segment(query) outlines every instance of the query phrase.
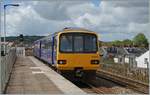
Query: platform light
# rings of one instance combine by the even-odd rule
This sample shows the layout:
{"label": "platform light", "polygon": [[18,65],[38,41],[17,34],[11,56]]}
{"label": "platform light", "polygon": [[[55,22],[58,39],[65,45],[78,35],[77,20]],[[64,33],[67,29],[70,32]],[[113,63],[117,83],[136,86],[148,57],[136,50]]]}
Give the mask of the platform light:
{"label": "platform light", "polygon": [[[18,4],[5,4],[4,7],[4,43],[6,43],[6,10],[7,6],[13,6],[18,7],[20,5]],[[4,45],[4,46],[4,55],[6,55],[7,51],[6,53],[7,49],[6,45]]]}

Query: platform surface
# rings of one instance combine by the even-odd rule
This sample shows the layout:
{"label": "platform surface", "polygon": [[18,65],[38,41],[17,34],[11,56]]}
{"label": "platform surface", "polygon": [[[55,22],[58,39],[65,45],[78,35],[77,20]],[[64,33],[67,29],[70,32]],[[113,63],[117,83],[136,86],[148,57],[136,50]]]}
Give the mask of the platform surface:
{"label": "platform surface", "polygon": [[14,65],[10,79],[6,90],[6,94],[86,94],[86,93],[66,79],[54,71],[49,67],[37,59],[31,56],[25,57],[25,56],[23,57],[18,57],[15,64]]}

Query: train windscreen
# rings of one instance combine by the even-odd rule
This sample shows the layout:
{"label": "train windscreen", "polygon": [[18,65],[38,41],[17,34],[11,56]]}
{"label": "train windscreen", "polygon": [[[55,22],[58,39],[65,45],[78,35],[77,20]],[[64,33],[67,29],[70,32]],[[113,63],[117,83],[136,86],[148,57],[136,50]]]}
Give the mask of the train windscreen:
{"label": "train windscreen", "polygon": [[60,47],[60,52],[73,52],[77,53],[75,52],[80,53],[93,53],[97,52],[98,49],[97,44],[97,36],[93,34],[85,33],[63,33],[62,35],[61,33],[60,40],[60,45],[59,49]]}

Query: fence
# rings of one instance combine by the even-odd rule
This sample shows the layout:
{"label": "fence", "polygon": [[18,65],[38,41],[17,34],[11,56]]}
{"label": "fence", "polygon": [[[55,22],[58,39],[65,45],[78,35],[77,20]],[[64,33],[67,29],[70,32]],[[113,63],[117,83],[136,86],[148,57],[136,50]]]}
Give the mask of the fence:
{"label": "fence", "polygon": [[127,64],[117,64],[113,63],[115,64],[102,64],[102,65],[101,69],[109,72],[124,76],[132,79],[147,83],[149,83],[149,76],[148,69],[138,68],[132,68]]}
{"label": "fence", "polygon": [[1,63],[0,61],[0,93],[4,93],[5,88],[7,83],[9,79],[10,74],[12,70],[13,64],[15,63],[16,57],[16,49],[14,48],[10,48],[10,50],[9,50],[7,55],[6,56],[2,56],[0,59]]}
{"label": "fence", "polygon": [[25,56],[25,47],[17,47],[16,52],[17,56]]}

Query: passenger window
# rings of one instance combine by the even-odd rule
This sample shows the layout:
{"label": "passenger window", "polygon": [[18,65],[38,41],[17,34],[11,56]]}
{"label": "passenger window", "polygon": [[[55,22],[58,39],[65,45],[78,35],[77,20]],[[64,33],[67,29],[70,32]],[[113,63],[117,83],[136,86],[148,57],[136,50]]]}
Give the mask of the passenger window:
{"label": "passenger window", "polygon": [[96,37],[94,36],[85,36],[85,51],[89,52],[96,51],[97,48],[95,47],[97,46],[96,43]]}
{"label": "passenger window", "polygon": [[77,52],[83,52],[83,36],[75,36],[74,39],[74,51]]}
{"label": "passenger window", "polygon": [[61,35],[61,43],[60,41],[61,45],[60,47],[62,48],[60,48],[61,50],[62,51],[72,52],[72,36],[67,35],[63,35],[62,37]]}
{"label": "passenger window", "polygon": [[54,41],[54,51],[58,50],[57,49],[57,38],[56,40],[57,36],[55,36]]}

